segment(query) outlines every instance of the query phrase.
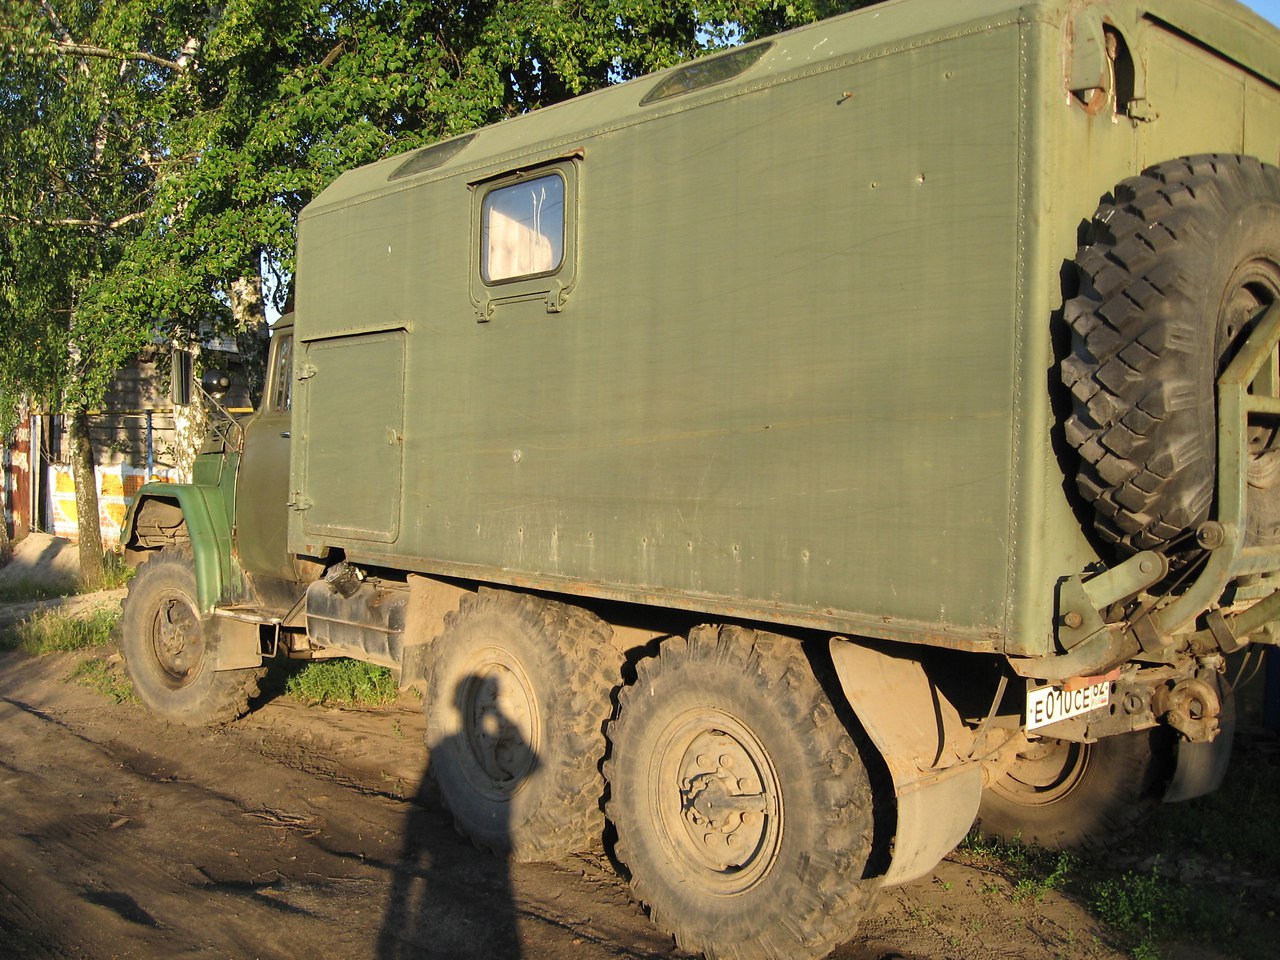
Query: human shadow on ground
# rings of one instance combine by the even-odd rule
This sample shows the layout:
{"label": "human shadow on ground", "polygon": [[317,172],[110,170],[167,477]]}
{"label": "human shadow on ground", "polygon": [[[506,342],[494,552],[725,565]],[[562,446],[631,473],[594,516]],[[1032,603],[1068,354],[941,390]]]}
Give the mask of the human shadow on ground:
{"label": "human shadow on ground", "polygon": [[[510,799],[539,763],[524,735],[504,710],[496,678],[470,674],[458,684],[453,701],[459,716],[458,731],[438,744],[429,758],[404,826],[403,840],[377,942],[378,960],[404,960],[427,957],[483,957],[498,960],[519,960],[522,954],[508,856]],[[460,770],[472,783],[477,805],[464,818],[478,825],[484,845],[494,847],[494,856],[479,852],[453,836],[439,810],[441,803],[434,780],[458,775]]]}

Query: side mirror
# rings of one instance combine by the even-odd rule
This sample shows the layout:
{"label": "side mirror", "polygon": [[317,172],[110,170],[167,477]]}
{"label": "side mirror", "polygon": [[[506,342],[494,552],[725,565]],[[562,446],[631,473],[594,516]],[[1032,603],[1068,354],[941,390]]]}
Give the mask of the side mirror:
{"label": "side mirror", "polygon": [[215,400],[221,400],[229,390],[231,385],[230,375],[226,371],[211,369],[204,372],[201,379],[201,389]]}
{"label": "side mirror", "polygon": [[191,404],[193,370],[191,353],[180,347],[176,346],[171,349],[170,401],[176,407],[184,407]]}

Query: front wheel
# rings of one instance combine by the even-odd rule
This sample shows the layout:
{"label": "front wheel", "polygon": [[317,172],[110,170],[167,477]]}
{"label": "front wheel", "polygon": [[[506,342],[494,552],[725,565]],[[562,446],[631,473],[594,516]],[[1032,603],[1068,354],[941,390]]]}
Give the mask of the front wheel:
{"label": "front wheel", "polygon": [[264,668],[215,671],[213,665],[219,626],[216,618],[199,615],[193,557],[188,547],[171,547],[160,550],[139,567],[123,604],[121,624],[121,651],[137,697],[155,714],[167,720],[190,726],[227,723],[246,713],[250,699],[257,694]]}
{"label": "front wheel", "polygon": [[605,766],[611,795],[606,809],[617,830],[616,856],[626,865],[635,894],[684,949],[716,958],[820,957],[851,935],[873,892],[862,879],[872,840],[871,790],[858,750],[824,693],[798,643],[736,627],[703,627],[664,643],[657,657],[639,663],[635,682],[620,693],[617,717],[608,727],[613,754]]}

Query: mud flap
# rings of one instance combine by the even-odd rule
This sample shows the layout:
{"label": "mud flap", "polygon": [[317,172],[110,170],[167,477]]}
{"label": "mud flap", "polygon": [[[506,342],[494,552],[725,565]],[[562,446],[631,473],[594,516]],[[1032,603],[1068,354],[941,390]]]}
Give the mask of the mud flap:
{"label": "mud flap", "polygon": [[847,699],[885,761],[893,781],[897,810],[897,825],[890,866],[879,882],[884,886],[905,883],[925,875],[965,837],[976,817],[982,789],[981,765],[966,760],[967,752],[959,748],[968,741],[968,733],[954,707],[931,682],[918,661],[899,655],[889,645],[833,638],[830,645],[833,663]]}
{"label": "mud flap", "polygon": [[1162,798],[1164,802],[1176,802],[1192,799],[1216,791],[1221,785],[1227,771],[1233,744],[1236,714],[1233,696],[1227,695],[1223,697],[1219,723],[1219,731],[1214,740],[1206,743],[1193,743],[1179,740],[1176,750],[1176,767],[1171,781]]}
{"label": "mud flap", "polygon": [[263,660],[260,643],[260,627],[258,623],[224,617],[217,617],[206,626],[206,630],[216,630],[216,639],[213,650],[213,670],[218,671],[259,667]]}

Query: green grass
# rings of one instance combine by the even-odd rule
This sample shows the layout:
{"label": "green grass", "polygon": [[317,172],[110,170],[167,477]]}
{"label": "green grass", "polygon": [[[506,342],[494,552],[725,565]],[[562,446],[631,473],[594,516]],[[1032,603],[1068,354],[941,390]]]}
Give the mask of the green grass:
{"label": "green grass", "polygon": [[1160,805],[1148,823],[1130,840],[1100,854],[1075,856],[1019,843],[1005,843],[972,833],[958,848],[957,859],[1004,879],[983,889],[1015,900],[1042,900],[1047,890],[1058,890],[1086,906],[1105,928],[1104,940],[1136,960],[1163,960],[1177,944],[1185,951],[1207,944],[1226,957],[1256,960],[1275,956],[1276,927],[1267,878],[1280,875],[1280,832],[1273,826],[1280,817],[1280,746],[1271,734],[1239,734],[1226,781],[1218,792],[1192,801]]}
{"label": "green grass", "polygon": [[1162,956],[1161,941],[1174,940],[1211,943],[1232,927],[1231,911],[1220,896],[1201,896],[1192,887],[1162,876],[1155,869],[1145,874],[1127,872],[1118,877],[1108,877],[1094,883],[1090,903],[1095,915],[1121,933],[1134,960],[1158,960]]}
{"label": "green grass", "polygon": [[61,584],[23,580],[19,579],[0,584],[0,603],[22,603],[64,596],[77,592],[76,583],[70,579]]}
{"label": "green grass", "polygon": [[1077,857],[1067,852],[1047,850],[1015,840],[1010,842],[984,837],[974,830],[962,842],[959,849],[970,862],[996,871],[1011,884],[1013,901],[1033,900],[1040,903],[1050,890],[1062,890],[1072,882],[1079,862]]}
{"label": "green grass", "polygon": [[389,669],[350,659],[312,661],[289,675],[284,682],[284,693],[291,698],[308,704],[362,706],[379,706],[394,703],[398,695],[395,677]]}
{"label": "green grass", "polygon": [[105,645],[111,641],[120,616],[119,609],[97,609],[86,615],[76,615],[54,611],[35,614],[0,633],[0,647],[19,649],[29,654],[36,655],[78,650]]}
{"label": "green grass", "polygon": [[122,554],[110,552],[104,558],[104,580],[100,589],[114,589],[126,586],[132,579],[136,571],[133,567],[128,566],[125,562]]}
{"label": "green grass", "polygon": [[1163,839],[1159,851],[1167,861],[1174,862],[1191,850],[1219,862],[1225,861],[1260,876],[1280,876],[1280,831],[1272,826],[1280,821],[1280,744],[1243,733],[1237,737],[1225,784],[1216,792],[1189,802],[1163,805],[1152,820],[1149,835]]}
{"label": "green grass", "polygon": [[72,674],[71,679],[110,698],[117,704],[139,702],[135,696],[131,682],[118,667],[105,658],[95,657],[81,662]]}

